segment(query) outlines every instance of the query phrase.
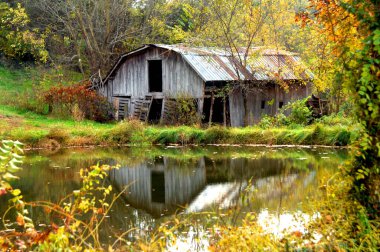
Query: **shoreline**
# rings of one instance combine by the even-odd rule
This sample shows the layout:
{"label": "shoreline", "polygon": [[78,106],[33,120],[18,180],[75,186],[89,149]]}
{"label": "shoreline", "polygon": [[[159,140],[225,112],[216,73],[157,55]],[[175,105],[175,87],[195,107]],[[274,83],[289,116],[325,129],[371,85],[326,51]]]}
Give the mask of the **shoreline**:
{"label": "shoreline", "polygon": [[132,144],[118,144],[116,145],[112,144],[106,145],[103,144],[99,145],[86,145],[80,146],[76,145],[70,146],[62,146],[56,149],[45,147],[25,147],[23,151],[34,151],[45,150],[58,151],[62,149],[81,149],[104,148],[142,148],[155,146],[154,147],[178,148],[200,147],[200,148],[209,146],[220,147],[253,147],[276,148],[301,148],[306,149],[319,148],[342,149],[350,149],[350,146],[342,146],[320,145],[279,145],[257,144],[187,144],[183,145],[177,144],[170,144],[166,145],[162,144],[140,145]]}

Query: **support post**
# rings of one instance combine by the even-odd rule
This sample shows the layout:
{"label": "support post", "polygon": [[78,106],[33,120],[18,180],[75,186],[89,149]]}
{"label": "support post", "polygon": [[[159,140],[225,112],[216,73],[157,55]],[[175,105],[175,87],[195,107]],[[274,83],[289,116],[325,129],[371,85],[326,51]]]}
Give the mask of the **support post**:
{"label": "support post", "polygon": [[225,128],[227,125],[227,120],[226,111],[227,113],[226,108],[226,98],[224,95],[223,100],[223,124]]}
{"label": "support post", "polygon": [[209,127],[211,127],[212,121],[213,111],[214,101],[215,99],[213,91],[211,94],[211,101],[210,110],[209,123]]}

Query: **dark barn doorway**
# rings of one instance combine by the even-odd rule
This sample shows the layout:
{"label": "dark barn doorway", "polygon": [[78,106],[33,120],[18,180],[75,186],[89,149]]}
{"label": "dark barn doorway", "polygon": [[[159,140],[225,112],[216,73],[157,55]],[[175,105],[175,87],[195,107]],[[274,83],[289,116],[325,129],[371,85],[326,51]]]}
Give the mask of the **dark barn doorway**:
{"label": "dark barn doorway", "polygon": [[[214,124],[222,124],[222,126],[225,122],[227,127],[229,124],[229,101],[228,97],[214,97],[213,107],[212,104],[212,98],[210,97],[206,97],[208,98],[204,98],[203,109],[203,114],[202,123],[206,124],[210,122],[210,116],[211,112],[212,114],[211,122]],[[211,108],[212,105],[212,110]]]}
{"label": "dark barn doorway", "polygon": [[148,76],[149,88],[149,92],[162,92],[162,60],[149,60],[148,63]]}
{"label": "dark barn doorway", "polygon": [[152,124],[156,124],[160,123],[161,115],[162,113],[163,99],[153,99],[151,104],[149,113],[148,118],[148,122]]}

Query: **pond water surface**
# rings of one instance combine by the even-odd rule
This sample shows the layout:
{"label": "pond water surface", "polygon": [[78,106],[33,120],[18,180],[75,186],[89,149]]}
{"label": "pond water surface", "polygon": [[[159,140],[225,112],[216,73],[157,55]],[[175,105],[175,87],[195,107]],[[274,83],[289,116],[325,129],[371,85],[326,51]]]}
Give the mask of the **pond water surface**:
{"label": "pond water surface", "polygon": [[[96,164],[120,164],[120,169],[111,171],[107,183],[111,184],[116,191],[127,189],[117,201],[108,216],[103,231],[105,244],[110,243],[113,237],[132,228],[137,228],[139,232],[153,230],[161,220],[176,213],[189,213],[227,209],[243,204],[242,197],[243,192],[251,191],[251,200],[244,205],[244,211],[265,212],[276,214],[300,211],[308,201],[317,197],[317,191],[321,180],[337,171],[338,166],[348,158],[347,150],[327,148],[274,148],[237,146],[223,147],[209,146],[207,147],[168,147],[64,149],[54,153],[47,151],[38,151],[28,152],[22,170],[18,175],[21,179],[14,182],[14,187],[22,190],[25,201],[45,200],[57,203],[67,195],[80,188],[81,180],[79,174],[79,169]],[[42,210],[34,209],[30,213],[37,226],[49,225],[52,221]],[[0,214],[5,211],[5,201],[0,199]],[[133,239],[133,231],[129,239]]]}

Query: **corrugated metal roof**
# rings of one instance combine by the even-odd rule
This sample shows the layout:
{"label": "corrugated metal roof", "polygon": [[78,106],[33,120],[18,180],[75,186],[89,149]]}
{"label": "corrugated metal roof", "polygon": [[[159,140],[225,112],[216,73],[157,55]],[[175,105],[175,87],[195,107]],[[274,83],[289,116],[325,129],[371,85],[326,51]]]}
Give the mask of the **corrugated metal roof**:
{"label": "corrugated metal roof", "polygon": [[301,79],[305,80],[314,78],[313,73],[305,68],[299,56],[294,53],[282,50],[266,49],[259,47],[255,47],[250,50],[250,55],[247,59],[247,64],[242,65],[238,58],[244,58],[245,48],[239,48],[239,55],[234,56],[227,50],[217,48],[197,47],[190,47],[182,45],[149,44],[121,56],[103,81],[106,81],[117,70],[119,66],[128,57],[141,52],[151,47],[156,47],[176,52],[181,55],[186,62],[194,69],[205,82],[214,81],[258,80],[264,81],[274,79],[293,80],[297,80]]}
{"label": "corrugated metal roof", "polygon": [[223,81],[246,80],[262,80],[281,79],[285,80],[308,79],[313,79],[313,75],[302,63],[300,58],[297,54],[281,50],[267,49],[256,47],[252,49],[248,58],[246,66],[243,66],[237,57],[244,58],[245,49],[240,49],[240,55],[236,55],[236,57],[232,57],[232,54],[225,50],[213,48],[199,47],[189,47],[181,45],[170,45],[154,44],[153,46],[177,52],[185,59],[202,78],[205,81]]}

